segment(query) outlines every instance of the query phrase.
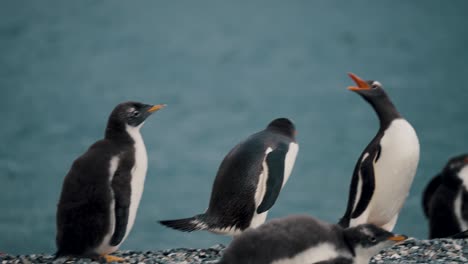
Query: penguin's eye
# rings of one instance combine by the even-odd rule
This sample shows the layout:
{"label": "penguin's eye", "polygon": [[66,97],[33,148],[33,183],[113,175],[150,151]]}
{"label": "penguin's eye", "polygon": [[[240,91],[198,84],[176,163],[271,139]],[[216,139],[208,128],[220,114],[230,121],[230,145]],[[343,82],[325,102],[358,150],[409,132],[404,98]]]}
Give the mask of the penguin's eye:
{"label": "penguin's eye", "polygon": [[140,116],[140,112],[136,110],[132,112],[132,116],[135,117],[136,117]]}
{"label": "penguin's eye", "polygon": [[376,238],[374,237],[369,237],[369,241],[372,242],[376,242]]}

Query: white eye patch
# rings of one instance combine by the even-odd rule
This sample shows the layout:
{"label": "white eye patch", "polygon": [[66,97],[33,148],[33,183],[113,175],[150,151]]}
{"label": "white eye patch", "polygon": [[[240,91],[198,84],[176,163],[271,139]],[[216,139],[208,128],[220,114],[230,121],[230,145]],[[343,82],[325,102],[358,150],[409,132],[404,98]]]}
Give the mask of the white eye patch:
{"label": "white eye patch", "polygon": [[375,81],[371,84],[374,86],[382,87],[380,86],[382,86],[380,82],[376,81]]}
{"label": "white eye patch", "polygon": [[374,235],[372,231],[367,228],[362,228],[361,231],[362,233],[368,236],[372,236]]}
{"label": "white eye patch", "polygon": [[136,109],[133,107],[131,107],[126,111],[130,113],[134,111]]}

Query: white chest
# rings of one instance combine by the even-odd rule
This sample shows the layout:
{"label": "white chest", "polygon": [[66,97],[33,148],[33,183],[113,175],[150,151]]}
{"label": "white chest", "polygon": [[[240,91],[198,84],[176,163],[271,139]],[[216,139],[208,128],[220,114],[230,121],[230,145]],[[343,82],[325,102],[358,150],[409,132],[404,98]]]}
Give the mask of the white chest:
{"label": "white chest", "polygon": [[458,176],[462,181],[464,187],[468,192],[468,165],[466,165],[458,172]]}
{"label": "white chest", "polygon": [[141,198],[144,188],[144,184],[147,170],[148,162],[147,154],[143,139],[141,135],[139,130],[141,126],[139,127],[131,127],[127,126],[127,131],[130,135],[134,141],[135,155],[135,163],[133,168],[131,172],[132,176],[131,183],[131,194],[128,223],[125,236],[122,241],[126,238],[133,226],[136,216],[137,211]]}
{"label": "white chest", "polygon": [[295,162],[299,148],[298,144],[293,142],[289,144],[289,147],[288,152],[285,158],[285,169],[283,183],[283,187],[285,184],[290,176],[295,163]]}
{"label": "white chest", "polygon": [[355,264],[368,264],[373,256],[377,254],[385,247],[373,246],[375,247],[365,248],[358,246],[355,248],[355,256],[352,263]]}
{"label": "white chest", "polygon": [[381,151],[379,160],[374,165],[375,189],[372,201],[372,211],[369,216],[375,224],[384,224],[389,222],[394,216],[398,214],[409,192],[417,167],[419,160],[419,142],[416,133],[411,125],[405,119],[398,119],[393,121],[389,127],[385,132],[381,140]]}
{"label": "white chest", "polygon": [[461,230],[459,231],[467,230],[468,228],[468,222],[467,220],[463,218],[463,203],[464,203],[468,202],[463,200],[463,191],[468,191],[468,166],[463,167],[458,174],[458,176],[462,181],[462,185],[458,193],[454,202],[454,213],[457,219],[457,221]]}

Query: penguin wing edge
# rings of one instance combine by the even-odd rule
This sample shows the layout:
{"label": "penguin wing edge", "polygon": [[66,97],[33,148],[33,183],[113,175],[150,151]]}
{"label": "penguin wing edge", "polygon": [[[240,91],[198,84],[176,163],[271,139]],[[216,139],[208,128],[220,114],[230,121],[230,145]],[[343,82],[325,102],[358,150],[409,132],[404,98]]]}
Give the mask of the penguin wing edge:
{"label": "penguin wing edge", "polygon": [[131,190],[130,183],[131,177],[130,172],[126,173],[121,170],[116,170],[111,186],[114,192],[115,206],[115,228],[110,243],[113,246],[119,245],[122,241],[126,233],[127,226],[128,222],[130,202]]}
{"label": "penguin wing edge", "polygon": [[268,176],[266,184],[266,191],[262,201],[257,209],[257,213],[260,214],[269,210],[274,204],[281,190],[284,178],[285,166],[285,158],[288,151],[288,145],[283,144],[268,154],[265,160],[268,168]]}
{"label": "penguin wing edge", "polygon": [[361,194],[354,210],[351,215],[351,218],[356,218],[360,216],[367,208],[372,198],[374,192],[375,186],[374,162],[380,154],[380,145],[379,148],[372,159],[370,156],[363,160],[359,169],[358,173],[360,173],[358,181],[362,181],[361,190]]}

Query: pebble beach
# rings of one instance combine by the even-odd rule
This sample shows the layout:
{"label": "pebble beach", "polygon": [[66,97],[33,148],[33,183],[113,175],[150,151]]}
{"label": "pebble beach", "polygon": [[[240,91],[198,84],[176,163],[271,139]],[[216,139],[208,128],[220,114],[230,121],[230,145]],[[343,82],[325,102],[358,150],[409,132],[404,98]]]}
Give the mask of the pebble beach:
{"label": "pebble beach", "polygon": [[[401,264],[416,263],[420,264],[425,263],[434,264],[438,263],[449,264],[468,263],[468,239],[445,239],[423,240],[409,239],[404,243],[385,250],[373,258],[370,263],[375,264]],[[186,249],[182,248],[166,250],[140,252],[142,251],[119,251],[112,255],[121,257],[125,259],[126,263],[137,264],[200,264],[217,263],[225,247],[222,245],[216,245],[206,249]],[[37,254],[13,256],[4,253],[0,253],[0,264],[19,264],[42,263],[63,264],[67,263],[86,264],[95,264],[100,263],[89,259],[69,259],[63,258],[55,260],[52,255],[44,254]]]}

